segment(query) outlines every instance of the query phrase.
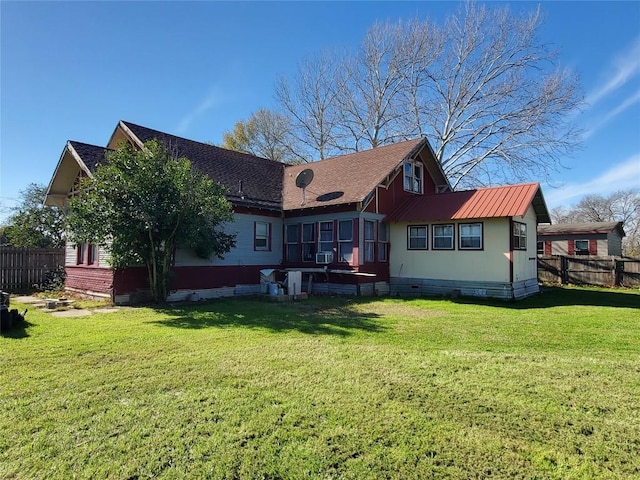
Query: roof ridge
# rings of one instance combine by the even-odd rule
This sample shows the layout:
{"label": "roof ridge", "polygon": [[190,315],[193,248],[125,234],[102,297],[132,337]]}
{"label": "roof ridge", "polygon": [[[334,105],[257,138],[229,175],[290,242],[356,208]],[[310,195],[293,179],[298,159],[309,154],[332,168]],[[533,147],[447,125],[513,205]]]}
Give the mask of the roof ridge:
{"label": "roof ridge", "polygon": [[68,140],[67,142],[69,143],[82,145],[96,148],[100,148],[104,150],[113,150],[109,148],[104,146],[103,146],[92,144],[75,140]]}
{"label": "roof ridge", "polygon": [[[374,152],[379,153],[381,149],[385,149],[391,147],[398,146],[404,143],[420,141],[426,140],[426,137],[417,137],[413,139],[404,140],[388,144],[382,145],[364,150],[355,151],[321,159],[315,160],[301,164],[286,164],[286,168],[294,167],[298,167],[306,165],[311,165],[336,160],[355,155],[360,155],[369,153]],[[416,147],[420,144],[417,142]],[[408,153],[413,153],[413,149],[412,151]]]}
{"label": "roof ridge", "polygon": [[181,136],[159,130],[135,123],[124,120],[119,120],[125,125],[145,129],[153,132],[185,141],[195,143],[207,147],[220,150],[227,151],[264,161],[272,162],[277,164],[286,165],[285,163],[248,153],[229,149],[205,142]]}

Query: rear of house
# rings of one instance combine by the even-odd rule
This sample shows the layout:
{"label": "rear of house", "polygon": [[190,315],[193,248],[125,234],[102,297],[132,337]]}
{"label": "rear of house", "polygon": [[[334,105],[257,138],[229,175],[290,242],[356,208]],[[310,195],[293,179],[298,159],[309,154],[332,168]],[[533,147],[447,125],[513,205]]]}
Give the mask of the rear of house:
{"label": "rear of house", "polygon": [[393,246],[390,267],[391,293],[399,295],[457,295],[518,299],[538,292],[535,236],[531,237],[536,230],[537,223],[549,220],[539,184],[526,184],[438,194],[404,204],[386,219],[391,223],[391,242]]}
{"label": "rear of house", "polygon": [[[176,250],[169,301],[185,299],[194,294],[200,299],[263,292],[260,281],[266,271],[281,281],[291,272],[299,272],[303,288],[310,293],[365,295],[381,294],[404,295],[458,294],[516,299],[538,292],[534,233],[537,223],[550,222],[539,184],[528,184],[458,192],[453,192],[426,138],[415,139],[298,166],[288,165],[186,139],[122,121],[116,127],[106,148],[68,141],[49,186],[46,203],[65,207],[68,198],[77,194],[78,178],[91,175],[108,152],[123,141],[142,149],[144,142],[155,138],[191,161],[194,167],[225,186],[234,211],[234,221],[224,226],[226,232],[237,234],[237,245],[223,258],[203,259],[188,251]],[[67,245],[67,289],[112,297],[116,303],[132,303],[147,293],[146,269],[139,267],[111,270],[107,252],[92,245]],[[302,175],[313,180],[303,190],[295,180]]]}

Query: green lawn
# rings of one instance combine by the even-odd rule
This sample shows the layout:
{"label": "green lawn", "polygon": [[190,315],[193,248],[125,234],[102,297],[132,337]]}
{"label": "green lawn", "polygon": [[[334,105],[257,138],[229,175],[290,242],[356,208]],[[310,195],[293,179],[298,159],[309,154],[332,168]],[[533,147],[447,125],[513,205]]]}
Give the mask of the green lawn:
{"label": "green lawn", "polygon": [[231,299],[193,306],[129,309],[114,313],[62,319],[34,310],[27,314],[28,327],[0,338],[0,478],[49,479],[90,478],[352,479],[497,478],[559,479],[640,478],[640,292],[627,290],[553,289],[523,302],[507,303],[461,299],[346,299],[316,298],[293,304],[275,304],[255,299]]}

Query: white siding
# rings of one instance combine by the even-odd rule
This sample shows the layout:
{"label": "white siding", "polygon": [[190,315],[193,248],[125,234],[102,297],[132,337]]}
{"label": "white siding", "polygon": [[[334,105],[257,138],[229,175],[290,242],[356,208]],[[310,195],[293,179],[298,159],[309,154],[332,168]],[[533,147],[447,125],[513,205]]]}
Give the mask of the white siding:
{"label": "white siding", "polygon": [[70,244],[72,243],[67,242],[65,246],[65,265],[76,265],[77,261],[77,249],[75,244]]}
{"label": "white siding", "polygon": [[561,255],[565,256],[568,255],[568,240],[554,240],[553,239],[551,247],[552,246],[551,254],[554,255]]}
{"label": "white siding", "polygon": [[[282,219],[274,217],[244,214],[234,214],[234,223],[229,223],[224,226],[224,232],[236,234],[236,246],[220,260],[215,255],[207,259],[200,258],[191,251],[181,250],[176,251],[176,266],[206,266],[279,265],[282,261]],[[267,222],[271,224],[271,251],[254,251],[254,221]]]}

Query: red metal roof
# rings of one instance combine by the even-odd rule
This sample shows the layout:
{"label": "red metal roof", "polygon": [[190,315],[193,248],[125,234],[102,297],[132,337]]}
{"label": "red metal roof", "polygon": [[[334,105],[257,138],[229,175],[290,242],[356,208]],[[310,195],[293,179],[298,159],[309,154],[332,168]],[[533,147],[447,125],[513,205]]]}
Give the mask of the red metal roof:
{"label": "red metal roof", "polygon": [[533,203],[539,223],[549,222],[549,215],[538,183],[523,184],[497,187],[483,188],[475,190],[443,193],[416,196],[407,200],[385,219],[386,221],[395,222],[434,221],[523,216],[526,212]]}

